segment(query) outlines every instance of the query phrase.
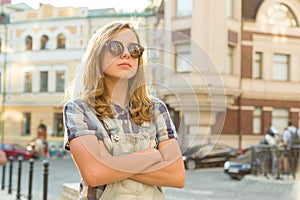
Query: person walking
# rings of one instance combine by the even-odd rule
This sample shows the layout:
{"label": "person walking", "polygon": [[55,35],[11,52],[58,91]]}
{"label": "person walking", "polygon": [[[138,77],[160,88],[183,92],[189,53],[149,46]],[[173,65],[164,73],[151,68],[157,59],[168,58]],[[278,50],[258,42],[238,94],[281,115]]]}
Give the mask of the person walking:
{"label": "person walking", "polygon": [[264,176],[266,176],[268,179],[268,173],[277,174],[277,155],[276,157],[277,149],[277,140],[279,132],[275,127],[272,126],[267,129],[266,133],[263,137],[260,142],[260,147],[262,150],[263,155],[262,159],[263,159],[262,165]]}
{"label": "person walking", "polygon": [[294,125],[292,120],[289,120],[288,122],[288,126],[284,131],[282,139],[282,145],[285,149],[284,158],[284,174],[286,175],[290,175],[290,173],[293,177],[295,179],[297,167],[298,167],[299,157],[299,148],[293,148],[294,138],[300,138],[300,134],[299,131]]}
{"label": "person walking", "polygon": [[47,133],[47,128],[45,124],[39,124],[37,128],[37,137],[29,143],[29,144],[36,153],[37,154],[36,157],[38,158],[40,157],[47,158],[49,154],[48,151]]}
{"label": "person walking", "polygon": [[185,172],[181,154],[177,139],[177,133],[166,106],[160,99],[150,96],[147,88],[142,56],[144,49],[141,45],[136,29],[130,21],[116,21],[102,27],[92,36],[82,61],[82,66],[77,72],[73,83],[66,92],[66,102],[64,106],[65,148],[70,151],[82,178],[79,199],[98,199],[102,200],[113,199],[126,199],[160,200],[165,199],[163,187],[173,187],[182,188],[185,183]]}

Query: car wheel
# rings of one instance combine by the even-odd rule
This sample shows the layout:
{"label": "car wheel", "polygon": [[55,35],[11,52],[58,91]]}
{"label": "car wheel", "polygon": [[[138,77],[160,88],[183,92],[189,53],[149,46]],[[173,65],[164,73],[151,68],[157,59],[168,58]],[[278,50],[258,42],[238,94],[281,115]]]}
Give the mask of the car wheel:
{"label": "car wheel", "polygon": [[242,175],[234,175],[236,176],[230,175],[231,179],[237,180],[241,180],[243,177]]}
{"label": "car wheel", "polygon": [[186,167],[188,170],[192,170],[196,168],[197,164],[196,166],[196,161],[191,159],[190,159],[186,161]]}

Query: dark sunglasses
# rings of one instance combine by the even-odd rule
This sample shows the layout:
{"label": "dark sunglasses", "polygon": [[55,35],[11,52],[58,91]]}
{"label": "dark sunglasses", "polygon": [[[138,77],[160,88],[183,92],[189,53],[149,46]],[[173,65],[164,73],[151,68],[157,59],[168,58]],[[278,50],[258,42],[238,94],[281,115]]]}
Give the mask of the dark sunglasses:
{"label": "dark sunglasses", "polygon": [[[105,46],[109,48],[110,53],[114,56],[119,56],[123,54],[124,50],[124,46],[121,42],[117,41],[109,41],[105,43]],[[136,43],[131,43],[127,48],[131,56],[131,57],[136,58],[140,58],[142,56],[144,49],[142,46]]]}

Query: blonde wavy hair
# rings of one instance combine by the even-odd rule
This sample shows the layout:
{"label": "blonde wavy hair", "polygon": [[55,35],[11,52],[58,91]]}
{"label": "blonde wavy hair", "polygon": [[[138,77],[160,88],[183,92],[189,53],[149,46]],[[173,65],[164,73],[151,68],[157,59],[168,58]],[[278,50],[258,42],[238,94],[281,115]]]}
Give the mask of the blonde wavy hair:
{"label": "blonde wavy hair", "polygon": [[[103,76],[102,56],[103,48],[106,42],[116,34],[123,29],[129,29],[133,31],[139,43],[140,43],[140,39],[132,23],[128,21],[116,21],[101,28],[91,37],[85,53],[82,59],[82,66],[76,71],[76,75],[70,86],[65,93],[65,101],[78,98],[83,100],[94,112],[99,120],[103,120],[104,117],[108,117],[113,118],[113,114],[111,106],[109,102],[110,98],[108,92]],[[144,122],[151,122],[151,110],[153,103],[149,95],[146,84],[146,78],[143,65],[143,59],[141,56],[138,63],[139,66],[135,75],[128,81],[129,87],[130,102],[131,104],[130,113],[133,120],[137,125],[141,125]]]}

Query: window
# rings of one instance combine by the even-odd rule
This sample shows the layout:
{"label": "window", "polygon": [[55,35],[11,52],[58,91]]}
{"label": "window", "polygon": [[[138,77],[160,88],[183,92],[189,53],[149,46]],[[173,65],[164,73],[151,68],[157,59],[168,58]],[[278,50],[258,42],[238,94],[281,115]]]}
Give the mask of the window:
{"label": "window", "polygon": [[281,81],[285,81],[289,80],[289,55],[283,54],[274,54],[273,57],[273,62],[272,75],[272,79],[275,80]]}
{"label": "window", "polygon": [[48,92],[48,71],[41,71],[40,74],[40,92]]}
{"label": "window", "polygon": [[263,19],[263,23],[273,26],[274,25],[281,26],[285,26],[294,27],[298,26],[298,23],[294,14],[290,8],[285,5],[280,3],[277,3],[275,4],[267,10]]}
{"label": "window", "polygon": [[262,108],[260,107],[255,107],[254,111],[253,112],[253,133],[256,134],[261,134],[262,124]]}
{"label": "window", "polygon": [[43,50],[44,49],[48,49],[49,47],[49,39],[47,35],[42,35],[41,40],[41,49]]}
{"label": "window", "polygon": [[182,44],[177,44],[175,45],[176,57],[176,72],[190,72],[191,70],[191,66],[190,62],[191,60],[191,56],[190,43],[186,43]]}
{"label": "window", "polygon": [[31,36],[27,36],[25,40],[26,50],[32,50],[32,37]]}
{"label": "window", "polygon": [[255,52],[253,68],[252,73],[252,77],[255,79],[261,79],[262,77],[262,53],[260,52]]}
{"label": "window", "polygon": [[63,124],[63,114],[61,113],[54,113],[54,130],[53,135],[58,137],[62,137],[64,135]]}
{"label": "window", "polygon": [[233,74],[234,62],[234,46],[230,45],[228,45],[227,52],[227,60],[225,73],[228,74]]}
{"label": "window", "polygon": [[57,37],[57,49],[65,49],[65,44],[66,38],[64,34],[59,34]]}
{"label": "window", "polygon": [[29,93],[32,92],[32,72],[25,72],[25,76],[24,91],[25,93]]}
{"label": "window", "polygon": [[288,123],[289,117],[289,111],[288,109],[276,108],[277,109],[273,109],[272,114],[272,126],[273,126],[279,130],[281,132],[285,129]]}
{"label": "window", "polygon": [[24,113],[23,114],[22,129],[22,135],[30,135],[30,131],[31,131],[30,127],[31,123],[31,113],[27,112],[26,112]]}
{"label": "window", "polygon": [[63,71],[56,71],[56,90],[54,91],[59,92],[64,92],[65,84],[65,72]]}
{"label": "window", "polygon": [[234,11],[233,6],[233,1],[235,0],[226,0],[226,16],[230,18],[233,18],[234,17],[233,12]]}
{"label": "window", "polygon": [[176,3],[176,17],[187,17],[192,16],[193,4],[193,0],[177,0]]}

